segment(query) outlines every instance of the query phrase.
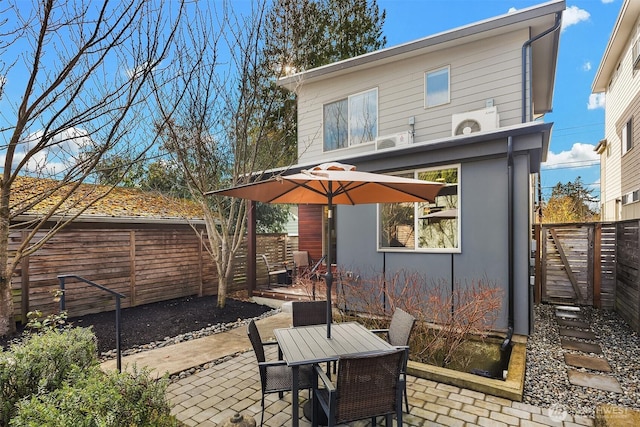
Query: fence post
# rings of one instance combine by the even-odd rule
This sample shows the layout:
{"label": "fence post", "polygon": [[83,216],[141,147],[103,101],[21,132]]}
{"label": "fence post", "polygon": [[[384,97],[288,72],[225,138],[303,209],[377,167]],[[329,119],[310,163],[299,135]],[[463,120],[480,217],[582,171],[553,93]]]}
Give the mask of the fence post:
{"label": "fence post", "polygon": [[541,231],[542,229],[541,224],[535,224],[534,229],[534,235],[536,243],[535,268],[535,277],[534,281],[535,285],[534,294],[534,303],[541,303],[541,287],[542,273],[541,262],[542,258],[541,247],[542,249],[541,240]]}
{"label": "fence post", "polygon": [[601,223],[596,223],[594,228],[593,257],[593,305],[597,308],[602,308],[601,299],[601,290],[602,268],[602,263],[601,265],[602,257],[601,251],[602,245],[602,227]]}

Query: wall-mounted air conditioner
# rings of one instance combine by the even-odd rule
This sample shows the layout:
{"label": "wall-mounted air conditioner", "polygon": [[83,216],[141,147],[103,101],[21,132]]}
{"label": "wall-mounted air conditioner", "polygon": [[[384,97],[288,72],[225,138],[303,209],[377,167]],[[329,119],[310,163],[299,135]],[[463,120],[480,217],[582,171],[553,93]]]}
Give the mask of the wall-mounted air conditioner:
{"label": "wall-mounted air conditioner", "polygon": [[457,113],[452,115],[452,135],[467,135],[473,133],[497,129],[499,126],[499,116],[497,111],[497,107],[493,106],[479,110]]}
{"label": "wall-mounted air conditioner", "polygon": [[376,150],[382,150],[387,149],[394,148],[407,145],[411,143],[411,136],[410,132],[406,131],[391,135],[383,136],[376,138]]}

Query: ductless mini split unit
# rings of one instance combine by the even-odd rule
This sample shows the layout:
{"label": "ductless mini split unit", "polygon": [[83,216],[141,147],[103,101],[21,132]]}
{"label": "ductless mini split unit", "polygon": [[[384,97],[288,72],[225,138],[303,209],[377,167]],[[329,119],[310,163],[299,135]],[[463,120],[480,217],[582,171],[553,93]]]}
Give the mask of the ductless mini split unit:
{"label": "ductless mini split unit", "polygon": [[493,106],[484,109],[453,114],[452,117],[452,136],[463,135],[467,135],[478,132],[481,132],[498,129],[499,125],[499,116],[497,111],[497,107]]}
{"label": "ductless mini split unit", "polygon": [[407,145],[411,143],[411,136],[410,132],[406,131],[391,135],[383,136],[376,138],[376,150],[381,150],[394,148]]}

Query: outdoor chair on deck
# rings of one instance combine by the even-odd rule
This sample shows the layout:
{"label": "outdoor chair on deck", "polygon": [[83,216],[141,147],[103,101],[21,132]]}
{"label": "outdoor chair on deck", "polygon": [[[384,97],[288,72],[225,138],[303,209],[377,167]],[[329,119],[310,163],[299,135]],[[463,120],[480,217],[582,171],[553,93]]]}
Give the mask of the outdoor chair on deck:
{"label": "outdoor chair on deck", "polygon": [[[261,415],[261,427],[264,419],[265,401],[265,394],[278,392],[281,399],[285,391],[291,391],[292,387],[292,372],[284,360],[272,361],[266,362],[264,347],[270,345],[279,345],[276,341],[263,342],[260,335],[254,320],[251,320],[247,327],[247,333],[250,340],[257,359],[261,383],[262,392],[261,405],[262,410]],[[301,366],[299,370],[299,389],[311,389],[313,369],[311,364],[306,366]]]}
{"label": "outdoor chair on deck", "polygon": [[[372,418],[372,425],[376,426],[375,417],[386,416],[386,426],[392,426],[392,414],[396,415],[398,426],[402,426],[402,394],[404,378],[401,374],[401,370],[405,363],[404,359],[406,353],[402,348],[389,352],[343,357],[338,359],[338,371],[335,386],[321,369],[316,365],[313,380],[313,401],[314,407],[313,426],[317,425],[318,416],[321,410],[327,414],[328,426],[332,426],[368,418]],[[319,388],[319,378],[323,387]]]}
{"label": "outdoor chair on deck", "polygon": [[289,273],[284,263],[278,264],[271,264],[265,254],[260,255],[263,260],[265,264],[267,269],[268,281],[267,288],[270,289],[271,285],[272,278],[276,278],[275,279],[277,285],[279,282],[279,278],[284,276],[286,278]]}
{"label": "outdoor chair on deck", "polygon": [[[394,312],[388,329],[380,329],[370,330],[375,333],[385,334],[385,339],[392,345],[396,347],[402,347],[406,349],[405,365],[403,366],[402,375],[406,375],[406,365],[409,355],[409,341],[411,333],[415,325],[416,318],[398,307]],[[406,406],[406,412],[409,412],[408,400],[406,386],[406,382],[405,380],[404,389],[404,398]]]}

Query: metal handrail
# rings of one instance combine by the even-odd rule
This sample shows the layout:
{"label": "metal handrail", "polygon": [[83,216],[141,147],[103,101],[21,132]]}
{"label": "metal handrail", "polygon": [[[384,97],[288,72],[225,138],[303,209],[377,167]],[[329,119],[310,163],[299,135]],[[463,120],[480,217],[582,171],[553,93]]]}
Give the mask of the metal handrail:
{"label": "metal handrail", "polygon": [[60,302],[60,311],[65,311],[65,279],[74,278],[87,284],[109,293],[115,297],[116,301],[116,341],[117,363],[117,368],[119,372],[121,372],[121,368],[120,325],[121,318],[120,311],[121,306],[120,301],[121,298],[126,298],[126,296],[103,286],[95,283],[77,275],[69,274],[57,276],[59,280],[61,293]]}

